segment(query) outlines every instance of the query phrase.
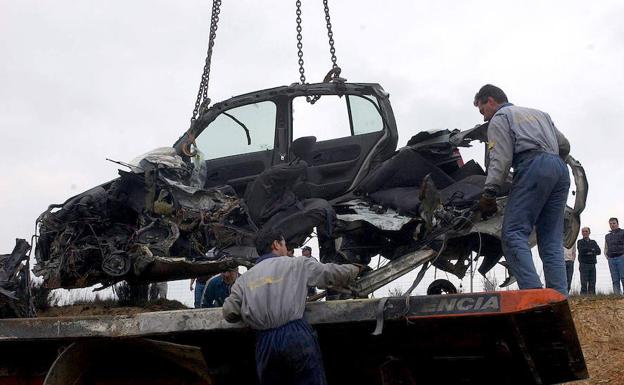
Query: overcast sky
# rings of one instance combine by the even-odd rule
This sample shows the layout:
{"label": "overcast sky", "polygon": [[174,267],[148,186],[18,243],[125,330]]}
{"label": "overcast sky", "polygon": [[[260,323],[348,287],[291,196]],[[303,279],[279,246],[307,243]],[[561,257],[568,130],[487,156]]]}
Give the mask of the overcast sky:
{"label": "overcast sky", "polygon": [[[0,253],[11,252],[16,237],[31,239],[36,218],[51,203],[56,203],[116,176],[117,165],[104,161],[106,157],[126,161],[153,148],[171,145],[187,128],[203,66],[210,23],[211,1],[97,1],[93,0],[63,1],[0,0],[0,132],[2,175],[0,179]],[[513,103],[547,111],[572,144],[572,154],[583,163],[589,179],[590,191],[583,221],[602,242],[610,215],[624,218],[622,147],[624,143],[624,4],[620,1],[417,1],[342,0],[330,2],[338,62],[349,82],[379,82],[390,94],[400,133],[400,146],[419,130],[471,127],[482,120],[471,100],[479,87],[490,82],[503,88]],[[294,1],[224,0],[216,40],[209,95],[214,102],[245,92],[298,82]],[[304,56],[308,81],[319,82],[330,67],[321,0],[303,2]]]}

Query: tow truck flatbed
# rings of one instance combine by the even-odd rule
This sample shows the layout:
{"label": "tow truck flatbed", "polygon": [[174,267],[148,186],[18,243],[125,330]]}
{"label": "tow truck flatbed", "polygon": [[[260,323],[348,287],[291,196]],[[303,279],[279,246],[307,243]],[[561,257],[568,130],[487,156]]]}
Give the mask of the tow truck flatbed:
{"label": "tow truck flatbed", "polygon": [[[320,302],[307,304],[305,317],[319,333],[329,384],[551,384],[587,378],[588,374],[567,301],[561,294],[549,289],[431,296],[421,296]],[[176,374],[177,383],[193,384],[212,383],[255,384],[254,333],[243,325],[224,322],[220,309],[191,309],[127,315],[16,319],[0,319],[0,384],[52,384],[71,383],[126,384],[128,375],[135,377],[132,384],[159,383],[145,373],[151,373],[160,379],[167,375],[156,376],[168,361],[176,367],[166,372]],[[85,378],[100,378],[89,383]]]}

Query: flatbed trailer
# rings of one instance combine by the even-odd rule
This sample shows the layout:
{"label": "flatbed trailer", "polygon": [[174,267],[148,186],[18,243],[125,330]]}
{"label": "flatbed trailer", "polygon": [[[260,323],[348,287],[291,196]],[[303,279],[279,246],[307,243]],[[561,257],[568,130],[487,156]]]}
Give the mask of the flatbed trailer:
{"label": "flatbed trailer", "polygon": [[[567,301],[561,294],[549,289],[332,301],[309,303],[304,316],[319,334],[329,384],[551,384],[587,378],[588,374]],[[0,384],[256,384],[254,358],[254,332],[240,324],[229,324],[222,318],[221,309],[191,309],[123,315],[16,319],[0,319]]]}

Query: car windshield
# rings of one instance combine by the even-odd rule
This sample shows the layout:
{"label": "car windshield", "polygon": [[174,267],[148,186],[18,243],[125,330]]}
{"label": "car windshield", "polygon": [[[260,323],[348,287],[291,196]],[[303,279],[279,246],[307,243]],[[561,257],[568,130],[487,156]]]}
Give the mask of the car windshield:
{"label": "car windshield", "polygon": [[276,117],[276,105],[270,101],[264,101],[233,108],[218,115],[201,133],[196,140],[197,147],[204,155],[206,159],[212,159],[234,155],[273,149]]}

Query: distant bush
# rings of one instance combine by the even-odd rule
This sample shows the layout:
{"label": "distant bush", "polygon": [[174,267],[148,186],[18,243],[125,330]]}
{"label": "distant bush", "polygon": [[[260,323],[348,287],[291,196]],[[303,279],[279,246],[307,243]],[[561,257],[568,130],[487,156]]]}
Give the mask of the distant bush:
{"label": "distant bush", "polygon": [[74,297],[73,305],[86,305],[105,306],[112,307],[118,304],[118,300],[113,297],[104,298],[97,294],[93,297],[92,295],[88,295],[87,293],[83,293],[81,297]]}
{"label": "distant bush", "polygon": [[43,282],[31,282],[30,290],[32,303],[36,311],[42,311],[54,306],[57,306],[59,302],[59,298],[51,289],[44,287]]}

